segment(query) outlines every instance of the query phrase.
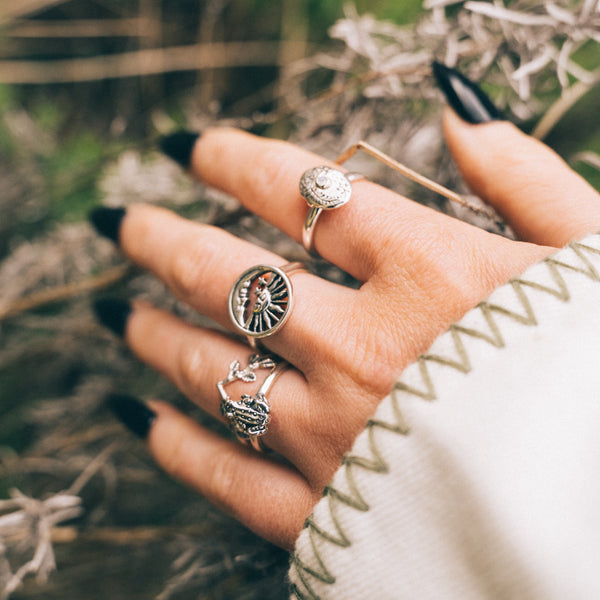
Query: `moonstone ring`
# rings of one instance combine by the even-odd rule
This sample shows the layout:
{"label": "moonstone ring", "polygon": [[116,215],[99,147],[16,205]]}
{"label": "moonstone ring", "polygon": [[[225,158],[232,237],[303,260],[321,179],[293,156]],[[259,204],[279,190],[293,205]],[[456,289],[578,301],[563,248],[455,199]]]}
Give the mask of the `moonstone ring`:
{"label": "moonstone ring", "polygon": [[[365,178],[363,174],[353,172],[345,173],[335,168],[327,166],[317,166],[304,172],[300,180],[300,193],[309,205],[309,211],[302,231],[302,240],[305,250],[318,257],[313,245],[314,228],[317,220],[323,210],[329,210],[341,207],[349,201],[352,193],[352,182]],[[363,151],[413,181],[445,197],[451,201],[468,208],[476,213],[490,216],[489,211],[485,208],[478,207],[460,195],[416,172],[363,140],[347,148],[334,162],[339,165],[347,161],[359,150]]]}
{"label": "moonstone ring", "polygon": [[365,177],[360,173],[344,173],[337,169],[326,166],[319,166],[306,170],[299,181],[300,193],[310,207],[303,229],[302,238],[303,245],[307,252],[316,255],[313,245],[314,228],[318,218],[323,210],[331,210],[341,207],[349,201],[352,193],[352,182]]}

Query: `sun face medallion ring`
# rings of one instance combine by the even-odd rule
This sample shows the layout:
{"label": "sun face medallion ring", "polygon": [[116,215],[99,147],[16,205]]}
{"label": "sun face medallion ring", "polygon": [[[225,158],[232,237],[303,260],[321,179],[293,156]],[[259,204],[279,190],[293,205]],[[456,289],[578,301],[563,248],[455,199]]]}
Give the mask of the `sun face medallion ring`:
{"label": "sun face medallion ring", "polygon": [[[228,421],[231,429],[242,443],[248,444],[258,451],[266,450],[261,438],[267,431],[271,418],[271,407],[266,395],[277,377],[289,365],[271,355],[264,355],[254,354],[249,357],[248,365],[242,369],[238,360],[234,360],[229,367],[229,371],[226,377],[217,383],[217,388],[221,397],[220,412]],[[233,401],[224,389],[226,385],[238,380],[248,383],[256,382],[257,378],[255,371],[261,369],[268,369],[269,373],[257,391],[253,396],[243,394],[239,401]]]}
{"label": "sun face medallion ring", "polygon": [[236,330],[246,336],[251,347],[256,348],[258,339],[268,337],[277,331],[283,326],[290,314],[293,300],[292,285],[289,276],[292,272],[305,269],[302,263],[295,262],[278,267],[259,265],[250,268],[240,275],[232,287],[229,295],[228,304],[229,316]]}
{"label": "sun face medallion ring", "polygon": [[344,173],[337,169],[326,166],[319,166],[306,170],[299,181],[300,193],[310,207],[302,232],[302,240],[304,248],[311,254],[316,255],[313,246],[314,227],[322,211],[336,209],[346,204],[350,199],[352,192],[352,182],[365,177],[358,173]]}

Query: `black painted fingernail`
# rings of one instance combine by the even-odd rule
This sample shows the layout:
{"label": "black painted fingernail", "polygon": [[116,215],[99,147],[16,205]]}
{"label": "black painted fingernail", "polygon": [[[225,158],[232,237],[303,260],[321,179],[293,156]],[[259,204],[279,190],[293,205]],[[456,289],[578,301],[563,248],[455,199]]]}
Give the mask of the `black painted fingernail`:
{"label": "black painted fingernail", "polygon": [[132,310],[131,302],[125,300],[108,298],[97,299],[93,304],[93,309],[99,323],[106,327],[121,338],[125,337],[124,336],[127,323]]}
{"label": "black painted fingernail", "polygon": [[182,130],[160,138],[158,144],[162,152],[177,163],[184,168],[189,168],[192,154],[194,146],[200,134]]}
{"label": "black painted fingernail", "polygon": [[119,234],[121,223],[127,211],[123,208],[96,207],[89,214],[89,220],[98,233],[110,239],[117,244],[119,243]]}
{"label": "black painted fingernail", "polygon": [[157,416],[155,412],[144,403],[138,399],[132,396],[116,394],[111,394],[106,399],[107,405],[119,420],[132,432],[144,440],[147,436],[149,431]]}
{"label": "black painted fingernail", "polygon": [[456,70],[434,61],[432,65],[433,72],[440,88],[444,94],[449,104],[461,118],[472,124],[486,123],[495,120],[506,120],[506,118],[485,93],[478,86]]}

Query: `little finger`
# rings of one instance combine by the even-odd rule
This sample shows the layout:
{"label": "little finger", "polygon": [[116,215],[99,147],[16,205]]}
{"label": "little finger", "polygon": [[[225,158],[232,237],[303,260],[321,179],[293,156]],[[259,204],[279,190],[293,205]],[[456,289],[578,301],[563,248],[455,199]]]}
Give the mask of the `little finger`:
{"label": "little finger", "polygon": [[236,442],[225,439],[203,427],[165,403],[154,401],[146,405],[134,398],[114,395],[109,398],[110,407],[128,427],[147,440],[148,446],[155,459],[170,475],[195,489],[226,513],[230,514],[251,530],[275,544],[288,549],[292,548],[306,518],[318,497],[305,478],[292,467],[258,454]]}

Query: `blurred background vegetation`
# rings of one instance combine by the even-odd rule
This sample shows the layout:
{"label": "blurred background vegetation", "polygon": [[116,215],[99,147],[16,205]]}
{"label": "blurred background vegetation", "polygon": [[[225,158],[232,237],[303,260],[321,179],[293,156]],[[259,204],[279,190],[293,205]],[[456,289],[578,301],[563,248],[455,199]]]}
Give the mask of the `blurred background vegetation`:
{"label": "blurred background vegetation", "polygon": [[[50,200],[47,213],[25,225],[19,222],[16,232],[3,218],[0,244],[5,247],[11,233],[31,234],[49,227],[54,220],[80,220],[99,199],[95,183],[103,165],[128,147],[151,146],[160,131],[187,124],[191,113],[218,114],[220,118],[269,110],[281,67],[313,51],[327,39],[327,30],[342,14],[342,0],[287,0],[275,3],[268,0],[172,1],[150,0],[52,1],[30,0],[17,3],[3,3],[0,13],[0,114],[17,113],[22,123],[0,119],[1,170],[28,160],[35,161]],[[357,8],[400,23],[414,20],[420,8],[419,0],[367,2],[357,2]]]}
{"label": "blurred background vegetation", "polygon": [[[0,501],[14,488],[41,501],[69,487],[86,465],[114,439],[117,449],[82,491],[85,517],[71,521],[53,541],[58,569],[45,584],[31,577],[9,597],[19,599],[251,598],[285,598],[288,555],[267,545],[155,469],[142,447],[101,406],[102,393],[120,388],[140,396],[160,396],[193,411],[168,384],[135,361],[112,337],[95,326],[89,308],[90,298],[73,294],[71,271],[44,262],[68,232],[89,229],[84,220],[89,210],[104,198],[98,182],[126,150],[134,149],[142,155],[153,153],[157,137],[181,126],[194,126],[196,115],[218,119],[271,110],[281,69],[327,42],[327,30],[342,14],[342,1],[328,0],[24,0],[0,3],[0,262],[32,247],[27,267],[37,262],[46,274],[36,286],[22,288],[22,297],[34,296],[34,305],[24,312],[18,292],[0,291]],[[419,1],[387,1],[358,5],[402,23],[416,17]],[[32,555],[35,545],[18,536],[1,539],[13,572]],[[119,270],[114,285],[100,285],[106,294],[128,296],[149,288],[135,272],[123,279]],[[257,127],[263,133],[282,136],[290,127],[285,120]],[[104,268],[108,248],[99,240],[100,247],[86,249]],[[49,304],[44,297],[44,281],[63,298]],[[16,264],[13,281],[27,274]],[[0,569],[0,590],[9,576]],[[80,254],[80,242],[73,242],[72,254]],[[107,261],[121,264],[118,254]],[[97,237],[90,229],[83,237]],[[81,229],[61,229],[72,224]]]}
{"label": "blurred background vegetation", "polygon": [[[155,139],[180,127],[199,128],[209,122],[232,122],[261,134],[285,138],[295,130],[294,112],[277,93],[283,71],[318,52],[338,51],[343,44],[328,37],[328,30],[343,14],[342,0],[24,0],[0,3],[0,437],[0,501],[15,487],[33,498],[43,499],[68,488],[94,457],[108,453],[79,491],[85,511],[83,517],[68,522],[54,540],[58,569],[44,585],[31,578],[10,597],[19,599],[284,598],[287,555],[263,542],[155,469],[140,443],[131,439],[102,406],[103,393],[116,390],[165,398],[191,411],[195,410],[162,379],[138,363],[117,340],[94,324],[89,308],[90,294],[143,295],[194,319],[155,282],[127,265],[108,242],[96,238],[84,221],[89,210],[100,202],[149,198],[272,246],[293,258],[296,250],[284,245],[236,207],[193,187],[168,161],[155,162]],[[563,155],[600,154],[597,87],[563,113],[546,139]],[[413,24],[422,13],[421,0],[357,0],[356,10],[396,24]],[[0,537],[0,553],[15,566],[31,550],[26,539],[7,540]],[[335,81],[332,73],[319,72],[301,82],[306,96],[322,94]],[[600,63],[597,45],[580,48],[579,62],[591,71]],[[574,165],[599,188],[600,180],[592,158]],[[542,89],[546,107],[558,100],[560,89],[554,78]],[[536,126],[537,115],[520,123],[527,130]],[[361,111],[361,100],[352,100],[354,110]],[[161,187],[164,180],[175,181],[175,187]],[[422,103],[414,102],[413,109],[424,113]],[[501,92],[493,83],[486,84],[492,93]],[[123,185],[130,172],[133,183]]]}

